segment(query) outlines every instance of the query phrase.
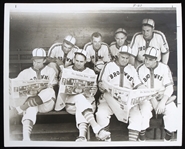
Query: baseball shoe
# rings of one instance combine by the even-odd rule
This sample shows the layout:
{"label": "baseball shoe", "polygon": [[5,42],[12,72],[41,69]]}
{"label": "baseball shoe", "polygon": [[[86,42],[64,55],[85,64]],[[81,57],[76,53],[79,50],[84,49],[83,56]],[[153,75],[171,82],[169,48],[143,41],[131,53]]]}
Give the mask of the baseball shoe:
{"label": "baseball shoe", "polygon": [[164,139],[164,142],[171,142],[171,139],[169,140]]}
{"label": "baseball shoe", "polygon": [[96,138],[99,140],[103,140],[104,141],[109,138],[110,138],[111,133],[103,129],[102,129],[96,134]]}
{"label": "baseball shoe", "polygon": [[145,140],[141,140],[139,137],[138,140],[140,142],[145,142],[147,140],[143,139]]}
{"label": "baseball shoe", "polygon": [[105,140],[105,142],[111,142],[111,135],[109,138],[108,136]]}
{"label": "baseball shoe", "polygon": [[87,142],[87,139],[85,138],[86,137],[81,136],[77,137],[78,138],[74,141],[77,142]]}

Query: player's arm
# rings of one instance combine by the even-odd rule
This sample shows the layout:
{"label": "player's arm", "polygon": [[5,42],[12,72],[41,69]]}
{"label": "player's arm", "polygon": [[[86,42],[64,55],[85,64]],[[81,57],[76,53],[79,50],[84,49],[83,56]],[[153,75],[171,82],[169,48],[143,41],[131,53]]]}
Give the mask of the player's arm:
{"label": "player's arm", "polygon": [[162,63],[167,64],[168,64],[169,56],[169,51],[165,53],[162,53],[161,55]]}

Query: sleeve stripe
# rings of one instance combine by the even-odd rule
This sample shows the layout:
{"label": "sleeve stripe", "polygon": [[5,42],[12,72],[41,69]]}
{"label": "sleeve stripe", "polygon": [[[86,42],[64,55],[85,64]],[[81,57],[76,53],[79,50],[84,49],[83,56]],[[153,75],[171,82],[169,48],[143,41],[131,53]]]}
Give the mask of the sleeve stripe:
{"label": "sleeve stripe", "polygon": [[175,85],[174,84],[172,81],[171,83],[169,83],[163,86],[165,86],[166,87],[171,85]]}
{"label": "sleeve stripe", "polygon": [[101,71],[99,75],[98,82],[102,81],[102,77],[104,73],[106,67],[108,63],[107,62]]}
{"label": "sleeve stripe", "polygon": [[156,30],[153,32],[161,36],[163,41],[163,45],[167,44],[167,42],[165,38],[163,33]]}
{"label": "sleeve stripe", "polygon": [[57,46],[62,46],[62,43],[56,43],[52,45],[48,51],[48,57],[50,57],[53,49]]}
{"label": "sleeve stripe", "polygon": [[134,35],[132,40],[130,44],[130,46],[132,49],[135,42],[136,38],[138,35],[142,35],[142,32],[139,32]]}

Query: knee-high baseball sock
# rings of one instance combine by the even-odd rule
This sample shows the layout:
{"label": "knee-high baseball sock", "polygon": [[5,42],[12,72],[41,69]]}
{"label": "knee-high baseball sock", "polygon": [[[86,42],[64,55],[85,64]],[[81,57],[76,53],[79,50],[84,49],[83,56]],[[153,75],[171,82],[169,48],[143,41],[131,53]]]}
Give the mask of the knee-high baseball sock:
{"label": "knee-high baseball sock", "polygon": [[78,130],[79,128],[79,136],[81,136],[86,138],[87,131],[88,125],[87,123],[80,123],[79,126]]}
{"label": "knee-high baseball sock", "polygon": [[24,120],[23,123],[23,141],[29,141],[30,139],[30,135],[32,131],[33,126],[33,122],[32,121],[27,119],[28,120]]}
{"label": "knee-high baseball sock", "polygon": [[43,104],[43,103],[42,99],[38,96],[34,96],[30,97],[26,100],[24,104],[20,106],[20,109],[25,110],[29,107],[32,107],[37,106]]}
{"label": "knee-high baseball sock", "polygon": [[82,114],[84,116],[88,123],[90,123],[90,124],[92,128],[94,133],[98,133],[100,130],[101,128],[98,123],[97,125],[97,122],[96,122],[94,117],[93,110],[91,109],[87,109],[83,111]]}
{"label": "knee-high baseball sock", "polygon": [[165,140],[169,141],[170,140],[171,140],[173,133],[168,131],[168,130],[165,129]]}
{"label": "knee-high baseball sock", "polygon": [[139,133],[139,139],[143,141],[147,138],[145,136],[146,130],[141,130]]}
{"label": "knee-high baseball sock", "polygon": [[137,141],[139,133],[139,131],[129,129],[129,141]]}

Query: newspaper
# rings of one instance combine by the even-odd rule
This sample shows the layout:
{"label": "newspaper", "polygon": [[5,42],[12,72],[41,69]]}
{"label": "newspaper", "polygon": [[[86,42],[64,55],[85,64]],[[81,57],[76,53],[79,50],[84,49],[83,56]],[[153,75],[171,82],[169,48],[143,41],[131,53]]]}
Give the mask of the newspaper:
{"label": "newspaper", "polygon": [[[103,81],[106,85],[106,86],[109,90],[109,94],[110,94],[112,98],[108,97],[107,98],[105,94],[104,97],[106,100],[110,107],[113,111],[118,120],[126,123],[128,122],[129,112],[132,107],[140,103],[145,100],[149,100],[155,96],[157,92],[156,90],[152,89],[141,89],[133,90],[120,87],[116,86],[113,85],[107,82]],[[116,100],[111,100],[114,99]]]}
{"label": "newspaper", "polygon": [[77,94],[82,93],[87,96],[94,96],[95,93],[91,92],[92,90],[92,88],[96,87],[97,83],[96,84],[97,76],[96,74],[89,74],[82,72],[76,71],[69,69],[64,68],[62,72],[62,76],[60,82],[60,87],[59,91],[60,93],[71,94]]}
{"label": "newspaper", "polygon": [[20,105],[24,103],[29,96],[33,96],[37,94],[40,91],[48,86],[49,80],[42,79],[40,80],[23,80],[13,79],[9,79],[9,93],[10,101],[9,103],[10,107],[15,107]]}

